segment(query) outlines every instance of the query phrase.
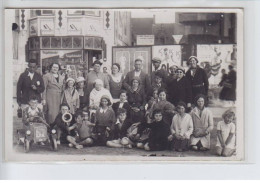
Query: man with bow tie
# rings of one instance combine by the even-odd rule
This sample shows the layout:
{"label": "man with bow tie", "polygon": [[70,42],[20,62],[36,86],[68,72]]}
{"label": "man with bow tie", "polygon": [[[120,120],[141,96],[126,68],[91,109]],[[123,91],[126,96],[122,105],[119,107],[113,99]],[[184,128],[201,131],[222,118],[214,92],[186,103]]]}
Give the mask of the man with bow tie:
{"label": "man with bow tie", "polygon": [[37,61],[34,59],[30,59],[28,65],[28,69],[20,75],[17,85],[17,102],[20,107],[27,105],[29,101],[30,96],[34,95],[35,96],[36,96],[38,102],[41,103],[41,94],[44,90],[45,89],[43,79],[41,75],[36,72],[35,72],[37,68]]}

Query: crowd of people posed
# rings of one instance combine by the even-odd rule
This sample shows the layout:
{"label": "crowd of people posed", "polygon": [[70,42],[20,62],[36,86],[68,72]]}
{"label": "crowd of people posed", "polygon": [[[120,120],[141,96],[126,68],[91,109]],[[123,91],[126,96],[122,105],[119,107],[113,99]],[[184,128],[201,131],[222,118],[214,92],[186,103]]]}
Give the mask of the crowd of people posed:
{"label": "crowd of people posed", "polygon": [[[102,61],[97,60],[93,62],[93,70],[89,72],[83,77],[79,77],[75,79],[62,75],[60,71],[61,67],[58,63],[51,63],[49,72],[42,76],[36,72],[37,64],[35,60],[29,60],[28,67],[25,72],[20,75],[17,86],[17,100],[18,104],[23,110],[22,119],[26,127],[29,122],[33,122],[33,116],[37,116],[49,126],[57,130],[58,138],[58,144],[64,143],[79,150],[85,146],[92,146],[97,145],[102,146],[115,147],[142,148],[148,151],[157,151],[170,149],[182,152],[191,149],[195,151],[205,151],[209,150],[211,146],[210,135],[214,127],[213,116],[211,111],[207,106],[208,100],[207,95],[209,87],[208,77],[205,71],[198,65],[199,61],[195,56],[191,56],[188,61],[189,68],[187,72],[181,67],[174,65],[169,68],[170,73],[160,66],[162,61],[158,58],[153,58],[152,62],[154,69],[150,75],[146,74],[142,69],[143,61],[139,58],[134,61],[134,69],[124,76],[120,71],[120,65],[117,63],[112,63],[111,74],[101,72]],[[235,113],[228,109],[223,115],[223,120],[217,124],[217,135],[216,154],[224,156],[231,156],[235,151]],[[71,122],[65,122],[62,116],[66,113],[70,113],[73,116]],[[229,80],[232,80],[232,73],[230,73]]]}

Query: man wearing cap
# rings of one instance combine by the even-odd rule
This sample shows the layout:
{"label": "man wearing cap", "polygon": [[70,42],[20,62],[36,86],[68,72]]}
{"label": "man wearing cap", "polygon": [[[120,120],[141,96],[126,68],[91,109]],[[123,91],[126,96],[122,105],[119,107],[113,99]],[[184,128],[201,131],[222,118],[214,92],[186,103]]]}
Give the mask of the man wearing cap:
{"label": "man wearing cap", "polygon": [[151,87],[151,85],[149,77],[146,73],[142,71],[142,67],[143,61],[141,59],[137,58],[134,65],[135,69],[127,73],[127,74],[123,82],[123,85],[126,90],[131,90],[132,83],[131,82],[135,76],[139,78],[141,83],[140,84],[141,86],[144,90],[146,92],[150,91]]}
{"label": "man wearing cap", "polygon": [[44,90],[45,88],[42,76],[39,74],[35,72],[37,68],[37,64],[36,60],[32,59],[30,59],[28,65],[28,69],[26,69],[26,71],[21,74],[18,80],[17,87],[17,102],[20,107],[28,104],[29,100],[29,97],[33,95],[36,96],[37,99],[40,104],[41,102],[41,94]]}
{"label": "man wearing cap", "polygon": [[109,85],[108,78],[105,74],[101,72],[101,67],[102,63],[98,60],[96,60],[93,64],[93,66],[94,70],[89,72],[86,76],[86,90],[88,98],[90,93],[94,87],[94,81],[97,79],[99,79],[103,81],[104,87],[105,88],[109,90]]}
{"label": "man wearing cap", "polygon": [[159,72],[162,77],[162,80],[165,84],[167,76],[168,74],[167,75],[167,70],[161,69],[159,69],[161,64],[161,62],[160,58],[156,57],[155,57],[152,59],[152,63],[154,67],[154,71],[151,73],[151,77],[152,85],[155,80],[155,73],[158,72]]}
{"label": "man wearing cap", "polygon": [[[193,100],[197,95],[202,94],[206,96],[207,96],[208,92],[209,84],[207,75],[204,69],[200,68],[197,64],[198,64],[198,60],[197,57],[193,56],[191,56],[188,61],[189,69],[186,73],[187,80],[188,79],[191,83],[192,88],[192,92]],[[194,100],[193,101],[194,103]]]}

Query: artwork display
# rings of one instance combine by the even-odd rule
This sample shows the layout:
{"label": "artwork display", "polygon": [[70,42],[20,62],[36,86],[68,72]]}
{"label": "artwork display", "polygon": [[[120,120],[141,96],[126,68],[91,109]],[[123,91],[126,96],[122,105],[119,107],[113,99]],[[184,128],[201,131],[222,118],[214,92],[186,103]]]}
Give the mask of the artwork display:
{"label": "artwork display", "polygon": [[130,71],[133,70],[134,66],[134,63],[135,59],[139,58],[143,60],[143,71],[147,73],[150,73],[151,71],[151,47],[113,47],[113,63],[119,63],[121,66],[121,72],[125,74]]}
{"label": "artwork display", "polygon": [[163,46],[153,46],[152,53],[153,58],[156,57],[160,58],[161,60],[161,67],[165,67],[168,71],[169,69],[169,67],[173,65],[181,66],[182,65],[181,54],[181,46],[179,45],[167,45]]}

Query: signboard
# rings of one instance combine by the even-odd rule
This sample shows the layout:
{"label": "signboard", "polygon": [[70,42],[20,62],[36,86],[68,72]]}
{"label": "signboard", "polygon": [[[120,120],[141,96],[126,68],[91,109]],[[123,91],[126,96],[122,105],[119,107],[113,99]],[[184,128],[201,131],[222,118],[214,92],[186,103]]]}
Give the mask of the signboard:
{"label": "signboard", "polygon": [[54,18],[43,18],[45,19],[40,19],[40,29],[41,35],[54,35]]}
{"label": "signboard", "polygon": [[197,57],[199,61],[200,66],[205,69],[208,75],[209,79],[209,83],[211,84],[218,85],[221,80],[222,75],[220,70],[225,69],[226,73],[228,73],[228,65],[232,64],[232,65],[236,66],[236,54],[234,50],[236,49],[236,45],[230,44],[214,44],[216,45],[210,44],[207,44],[203,45],[197,45]]}
{"label": "signboard", "polygon": [[[181,54],[182,56],[181,50],[181,46],[179,45],[166,45],[164,46],[153,46],[152,49],[152,55],[153,57],[157,57],[161,59],[161,67],[163,67],[168,70],[169,70],[169,67],[173,65],[181,66],[182,65],[181,60]],[[154,68],[153,69],[154,71]]]}
{"label": "signboard", "polygon": [[137,39],[136,37],[137,41],[137,45],[154,45],[154,35],[137,35]]}

